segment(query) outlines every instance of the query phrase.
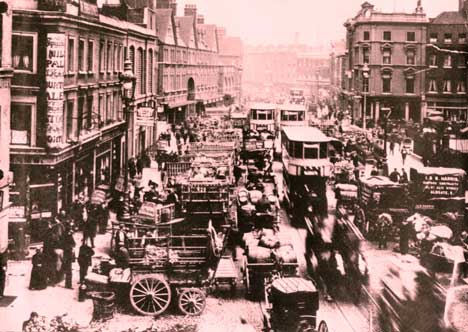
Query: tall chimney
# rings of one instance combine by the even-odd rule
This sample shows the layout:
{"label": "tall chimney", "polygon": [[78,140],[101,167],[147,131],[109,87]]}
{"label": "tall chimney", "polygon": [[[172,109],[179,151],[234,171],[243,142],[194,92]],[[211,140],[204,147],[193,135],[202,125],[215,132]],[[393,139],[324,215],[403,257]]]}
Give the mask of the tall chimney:
{"label": "tall chimney", "polygon": [[201,14],[200,14],[196,16],[196,20],[197,24],[204,24],[204,16]]}
{"label": "tall chimney", "polygon": [[196,17],[197,15],[197,9],[196,5],[192,4],[186,4],[184,10],[184,16],[191,16]]}

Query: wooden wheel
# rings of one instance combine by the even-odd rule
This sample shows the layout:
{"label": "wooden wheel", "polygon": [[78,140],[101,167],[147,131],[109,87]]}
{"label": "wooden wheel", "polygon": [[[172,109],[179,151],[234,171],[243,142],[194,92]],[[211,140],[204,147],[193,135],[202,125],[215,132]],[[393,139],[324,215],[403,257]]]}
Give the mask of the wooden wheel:
{"label": "wooden wheel", "polygon": [[192,288],[188,289],[185,289],[180,293],[178,301],[178,306],[183,314],[193,316],[198,315],[202,313],[205,307],[206,303],[206,297],[203,291],[197,288]]}
{"label": "wooden wheel", "polygon": [[328,332],[329,330],[327,325],[325,321],[321,321],[319,324],[317,332]]}
{"label": "wooden wheel", "polygon": [[136,311],[144,315],[156,316],[164,312],[169,306],[171,298],[171,290],[169,285],[161,276],[155,275],[146,275],[137,280],[132,286],[130,290],[130,300],[133,307]]}

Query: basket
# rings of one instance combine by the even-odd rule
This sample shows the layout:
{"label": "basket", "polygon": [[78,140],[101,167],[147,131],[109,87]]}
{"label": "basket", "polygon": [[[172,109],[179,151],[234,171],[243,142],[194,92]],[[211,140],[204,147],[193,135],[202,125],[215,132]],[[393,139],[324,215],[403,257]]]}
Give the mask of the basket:
{"label": "basket", "polygon": [[115,301],[116,297],[114,292],[92,292],[88,294],[93,301],[93,320],[107,320],[112,318],[114,313]]}

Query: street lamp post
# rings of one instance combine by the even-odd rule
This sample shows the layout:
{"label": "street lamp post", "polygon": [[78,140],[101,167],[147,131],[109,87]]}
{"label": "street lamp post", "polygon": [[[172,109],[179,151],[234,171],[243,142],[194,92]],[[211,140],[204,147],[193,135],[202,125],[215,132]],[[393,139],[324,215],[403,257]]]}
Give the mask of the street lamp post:
{"label": "street lamp post", "polygon": [[134,100],[136,78],[132,70],[132,62],[127,58],[124,63],[124,71],[119,75],[119,79],[121,86],[121,93],[124,105],[125,125],[125,157],[124,178],[124,182],[125,192],[127,195],[128,189],[128,179],[129,175],[128,172],[129,166],[128,162],[131,156],[130,157],[129,143],[130,117],[132,114],[131,109],[132,105],[131,105]]}
{"label": "street lamp post", "polygon": [[387,176],[388,174],[387,155],[387,130],[388,119],[391,113],[391,109],[387,107],[381,109],[383,113],[384,127],[384,140],[383,147],[384,145],[383,152],[383,163],[384,175]]}
{"label": "street lamp post", "polygon": [[363,106],[363,113],[362,117],[363,121],[363,129],[366,130],[367,126],[366,121],[367,123],[367,94],[369,87],[369,80],[368,82],[370,70],[368,65],[369,64],[365,63],[362,69],[363,83],[362,81]]}

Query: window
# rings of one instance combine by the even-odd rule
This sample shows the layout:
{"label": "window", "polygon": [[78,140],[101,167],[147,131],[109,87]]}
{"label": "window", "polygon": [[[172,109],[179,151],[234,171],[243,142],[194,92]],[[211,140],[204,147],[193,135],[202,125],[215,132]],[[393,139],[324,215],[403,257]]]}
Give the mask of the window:
{"label": "window", "polygon": [[114,44],[113,51],[113,52],[112,71],[116,72],[118,69],[118,45],[116,44]]}
{"label": "window", "polygon": [[75,57],[75,40],[71,38],[69,38],[68,40],[68,44],[67,63],[67,71],[70,72],[74,72],[75,70],[74,55]]}
{"label": "window", "polygon": [[370,63],[369,48],[365,47],[367,48],[363,48],[363,63],[367,63],[368,64]]}
{"label": "window", "polygon": [[99,123],[99,127],[101,127],[101,123],[105,121],[106,117],[105,107],[104,100],[104,95],[100,94],[102,95],[99,95],[99,105],[98,103],[99,111],[98,109],[99,115],[98,114]]}
{"label": "window", "polygon": [[112,67],[112,43],[110,42],[108,42],[107,47],[107,56],[106,69],[109,73],[111,71]]}
{"label": "window", "polygon": [[369,78],[363,78],[363,92],[369,92]]}
{"label": "window", "polygon": [[448,33],[445,33],[444,36],[444,43],[448,44],[452,43],[452,34]]}
{"label": "window", "polygon": [[93,97],[92,95],[87,97],[87,103],[86,101],[87,107],[86,112],[83,118],[84,126],[87,129],[91,129],[92,123],[93,123],[92,119],[94,118],[93,109]]}
{"label": "window", "polygon": [[466,68],[467,58],[463,55],[459,55],[458,60],[458,67],[461,68]]}
{"label": "window", "polygon": [[87,70],[90,74],[91,73],[94,71],[94,41],[90,40],[88,41],[87,60]]}
{"label": "window", "polygon": [[293,158],[303,158],[303,143],[301,142],[291,142],[293,146]]}
{"label": "window", "polygon": [[466,92],[466,85],[465,81],[462,80],[457,83],[457,93],[461,94],[465,94]]}
{"label": "window", "polygon": [[460,33],[458,36],[458,43],[461,44],[465,44],[466,42],[466,33]]}
{"label": "window", "polygon": [[412,94],[415,93],[415,81],[414,77],[409,77],[407,78],[406,79],[406,93]]}
{"label": "window", "polygon": [[383,40],[387,41],[391,41],[392,37],[391,36],[391,31],[384,31],[383,34]]}
{"label": "window", "polygon": [[370,32],[368,31],[364,31],[363,34],[363,40],[367,41],[370,40]]}
{"label": "window", "polygon": [[74,121],[73,116],[74,108],[74,104],[73,100],[69,100],[65,102],[66,112],[66,136],[67,140],[70,140],[75,138],[76,136],[73,130]]}
{"label": "window", "polygon": [[436,33],[430,33],[430,43],[437,43],[438,39],[438,34]]}
{"label": "window", "polygon": [[149,51],[148,58],[148,77],[149,93],[153,93],[153,71],[153,50],[150,49]]}
{"label": "window", "polygon": [[406,61],[408,65],[414,65],[415,63],[415,51],[413,50],[408,50],[406,56]]}
{"label": "window", "polygon": [[430,56],[429,54],[429,66],[432,67],[437,67],[437,56],[435,54],[431,54]]}
{"label": "window", "polygon": [[304,158],[307,159],[318,159],[319,157],[319,145],[313,145],[305,144],[304,147]]}
{"label": "window", "polygon": [[110,122],[114,117],[113,111],[112,96],[109,92],[109,94],[107,94],[106,102],[107,100],[106,107],[106,124],[110,123]]}
{"label": "window", "polygon": [[407,32],[406,35],[406,39],[408,42],[412,42],[416,41],[415,32]]}
{"label": "window", "polygon": [[444,67],[451,67],[452,65],[452,59],[451,55],[445,55],[444,58]]}
{"label": "window", "polygon": [[391,73],[388,72],[384,72],[382,75],[382,92],[385,93],[390,93],[391,91]]}
{"label": "window", "polygon": [[116,47],[117,51],[116,62],[117,60],[116,71],[120,72],[121,70],[121,63],[122,63],[121,59],[121,55],[122,45],[118,45],[120,46]]}
{"label": "window", "polygon": [[11,117],[10,121],[11,131],[11,144],[22,145],[29,145],[31,142],[31,126],[32,106],[31,104],[11,103]]}
{"label": "window", "polygon": [[138,48],[138,60],[137,58],[138,64],[136,73],[138,88],[138,94],[144,94],[146,89],[145,89],[144,64],[144,54],[142,48]]}
{"label": "window", "polygon": [[78,137],[80,136],[83,130],[86,126],[85,122],[84,103],[85,98],[83,97],[79,97],[78,100],[78,105],[77,124],[77,129]]}
{"label": "window", "polygon": [[450,93],[452,92],[451,85],[451,81],[449,80],[444,80],[443,89],[443,93]]}
{"label": "window", "polygon": [[391,50],[390,48],[387,48],[383,49],[383,64],[391,64]]}
{"label": "window", "polygon": [[432,93],[436,93],[437,92],[437,88],[436,81],[435,79],[430,79],[429,81],[428,92]]}
{"label": "window", "polygon": [[104,72],[104,68],[105,64],[104,65],[105,59],[105,53],[104,42],[102,41],[100,42],[99,57],[99,70],[101,73]]}
{"label": "window", "polygon": [[35,71],[36,35],[16,34],[14,33],[12,36],[12,59],[13,69],[17,70],[32,72],[36,72]]}
{"label": "window", "polygon": [[85,63],[84,65],[85,57],[85,41],[82,39],[79,40],[78,51],[78,69],[81,73],[82,72],[85,70]]}

